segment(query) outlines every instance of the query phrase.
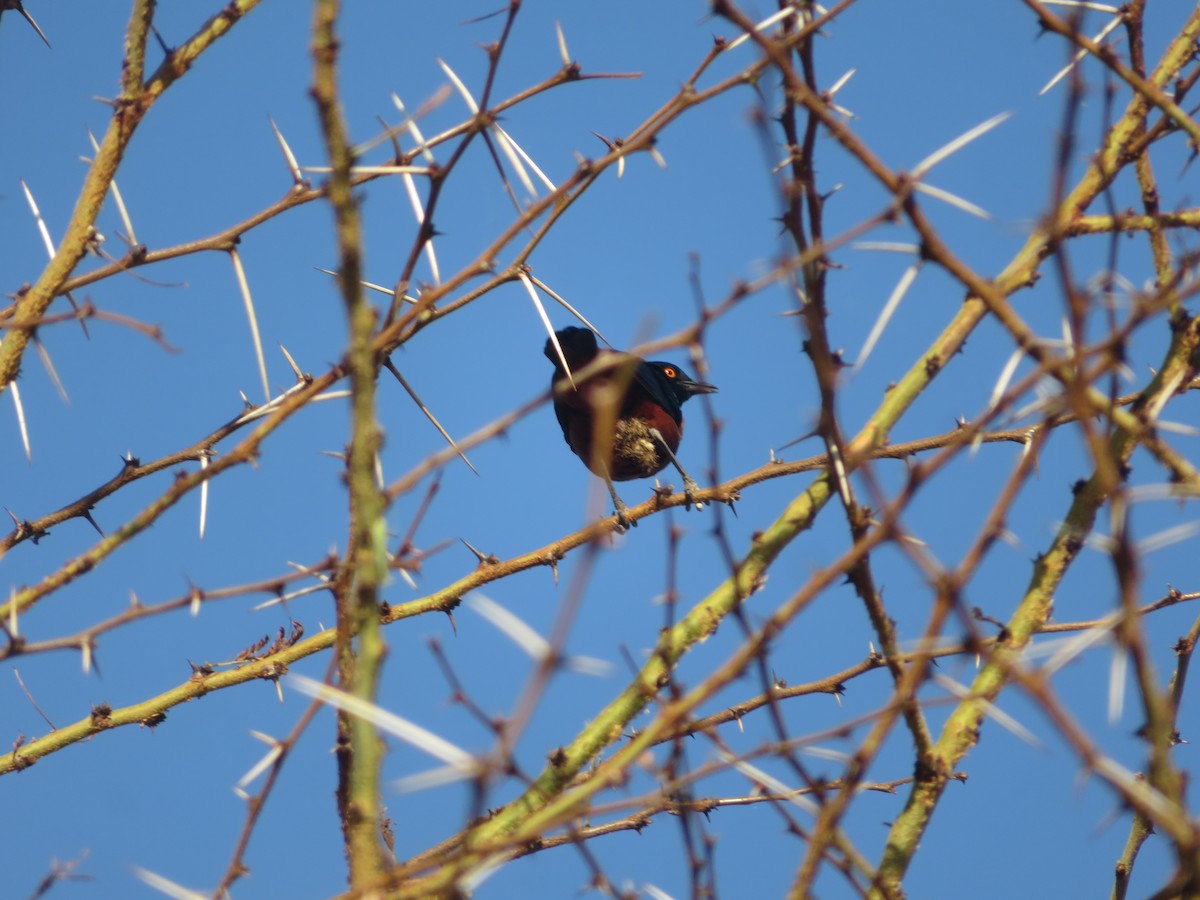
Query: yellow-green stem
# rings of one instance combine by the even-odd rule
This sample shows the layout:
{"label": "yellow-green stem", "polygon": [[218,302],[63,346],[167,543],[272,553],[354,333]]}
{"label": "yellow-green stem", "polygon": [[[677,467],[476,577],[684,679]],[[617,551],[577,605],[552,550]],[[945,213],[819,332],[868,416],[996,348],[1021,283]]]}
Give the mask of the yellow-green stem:
{"label": "yellow-green stem", "polygon": [[[335,28],[340,8],[339,0],[320,0],[316,5],[313,32],[314,76],[313,92],[331,164],[328,197],[334,212],[340,259],[339,280],[348,319],[351,402],[351,432],[348,470],[351,527],[347,556],[338,599],[339,669],[343,689],[365,702],[374,704],[385,651],[379,618],[379,590],[387,575],[386,529],[383,517],[384,501],[375,479],[375,461],[380,442],[375,413],[376,357],[371,345],[375,327],[375,311],[364,299],[361,283],[361,221],[351,186],[352,153],[337,93],[337,42]],[[380,839],[381,804],[379,784],[384,745],[374,726],[363,718],[343,713],[340,717],[340,798],[351,885],[356,888],[374,881],[384,871],[387,855]]]}

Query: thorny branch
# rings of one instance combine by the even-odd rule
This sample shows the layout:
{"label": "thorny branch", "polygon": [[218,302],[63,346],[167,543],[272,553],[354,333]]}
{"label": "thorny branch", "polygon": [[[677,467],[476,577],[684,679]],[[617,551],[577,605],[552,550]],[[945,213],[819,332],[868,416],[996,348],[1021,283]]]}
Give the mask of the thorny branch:
{"label": "thorny branch", "polygon": [[[1129,521],[1143,484],[1130,484],[1130,463],[1139,453],[1163,484],[1157,498],[1180,502],[1200,497],[1200,469],[1162,412],[1197,383],[1200,321],[1182,307],[1197,292],[1196,257],[1182,236],[1200,226],[1196,209],[1166,209],[1151,154],[1175,138],[1200,139],[1186,96],[1200,75],[1194,54],[1200,11],[1186,19],[1153,66],[1146,58],[1141,0],[1119,9],[1129,58],[1035,0],[1025,0],[1040,25],[1092,59],[1123,93],[1096,150],[1072,160],[1084,87],[1077,71],[1069,92],[1054,201],[1019,251],[994,277],[970,267],[924,209],[927,171],[903,172],[857,134],[820,80],[815,37],[854,3],[845,0],[826,11],[798,2],[759,24],[726,0],[712,10],[746,39],[716,39],[680,89],[596,160],[582,160],[548,193],[528,200],[473,258],[409,296],[419,262],[436,237],[444,189],[470,164],[469,148],[481,138],[509,194],[496,127],[502,114],[551,90],[593,77],[562,48],[562,69],[501,101],[492,101],[520,4],[507,6],[472,113],[460,123],[403,151],[398,137],[415,130],[416,116],[371,143],[396,142],[391,174],[363,169],[337,107],[337,2],[316,3],[314,87],[331,173],[319,187],[298,180],[283,197],[243,221],[172,248],[133,247],[120,259],[77,273],[123,154],[142,118],[203,52],[257,4],[231,2],[145,76],[155,4],[136,0],[127,33],[119,96],[65,235],[47,268],[0,313],[0,386],[13,385],[28,342],[39,329],[93,313],[49,313],[53,300],[162,261],[233,247],[246,234],[313,201],[328,200],[335,213],[348,336],[341,357],[260,408],[246,410],[194,443],[145,464],[129,455],[116,476],[48,514],[20,519],[0,543],[0,557],[77,518],[99,527],[92,513],[132,484],[182,464],[201,462],[100,541],[0,603],[1,659],[72,648],[92,662],[101,636],[139,620],[261,591],[281,599],[328,591],[339,606],[338,628],[303,637],[300,628],[248,647],[223,669],[203,663],[180,685],[122,709],[105,706],[0,758],[0,774],[26,769],[44,757],[126,723],[158,726],[178,703],[257,680],[278,681],[297,660],[331,649],[341,687],[368,705],[375,701],[384,661],[383,628],[430,612],[451,615],[468,592],[532,568],[551,567],[581,548],[587,559],[512,715],[493,721],[494,751],[475,758],[471,820],[449,838],[395,866],[380,803],[381,727],[364,716],[341,711],[339,800],[354,895],[462,891],[494,865],[557,846],[577,847],[595,887],[616,893],[589,844],[617,831],[643,828],[662,812],[678,817],[692,891],[697,897],[720,885],[713,841],[697,816],[770,803],[798,842],[792,894],[809,897],[830,869],[858,894],[895,898],[950,780],[957,780],[1001,693],[1016,685],[1045,713],[1055,732],[1134,814],[1129,843],[1118,867],[1115,894],[1125,895],[1140,845],[1153,829],[1172,845],[1177,866],[1163,890],[1188,896],[1200,882],[1199,839],[1172,747],[1197,626],[1178,644],[1176,676],[1162,689],[1143,620],[1199,595],[1179,590],[1147,605],[1140,544]],[[817,392],[815,434],[826,452],[794,463],[774,458],[701,491],[699,500],[730,503],[759,484],[792,486],[782,514],[745,541],[716,521],[728,578],[688,610],[676,590],[678,532],[672,527],[667,621],[649,658],[633,665],[630,683],[532,777],[515,764],[515,747],[551,682],[568,665],[567,638],[593,563],[615,520],[600,520],[507,560],[480,554],[478,568],[415,601],[383,602],[385,575],[420,562],[409,536],[396,554],[388,552],[384,516],[390,506],[465,451],[500,437],[549,399],[542,393],[382,485],[376,477],[376,378],[392,352],[523,275],[556,227],[634,154],[651,154],[676,122],[751,84],[759,106],[755,119],[767,156],[786,242],[768,274],[735,287],[688,328],[646,347],[687,346],[702,361],[707,337],[749,298],[783,284],[792,291]],[[272,462],[266,442],[343,380],[350,384],[352,431],[346,456],[350,498],[346,550],[288,575],[141,605],[59,637],[29,640],[20,619],[132,543],[185,497],[248,462]],[[856,430],[844,419],[852,386],[836,343],[835,250],[887,223],[903,227],[915,242],[914,266],[936,268],[961,288],[963,304]],[[1037,635],[1072,633],[1063,661],[1103,638],[1133,662],[1134,689],[1145,713],[1146,775],[1143,779],[1117,765],[1053,688],[1054,668],[1032,663]],[[1081,436],[1087,459],[1055,536],[1033,561],[1023,598],[985,611],[968,599],[1017,504],[1064,432]],[[1022,450],[956,564],[936,561],[911,525],[916,498],[937,491],[957,462],[999,441]],[[986,320],[997,324],[1014,352],[1012,367],[972,417],[945,433],[893,444],[891,435],[939,375],[959,365],[967,338]],[[879,647],[858,663],[788,687],[774,649],[842,578],[851,581]],[[423,179],[424,207],[383,307],[366,303],[356,196],[392,177]],[[889,699],[882,707],[838,727],[837,738],[853,742],[837,776],[814,776],[799,755],[814,736],[797,737],[791,707],[801,695],[834,694],[879,668],[888,671]],[[1103,543],[1119,602],[1112,614],[1086,622],[1051,623],[1054,598],[1088,540]],[[883,209],[830,237],[822,172],[828,137],[888,196]],[[817,523],[831,498],[845,514],[842,551],[760,607],[750,607],[787,547]],[[914,647],[904,645],[878,571],[886,549],[908,560],[924,580],[929,601]],[[853,818],[862,790],[908,790],[877,863],[853,845]],[[1048,268],[1057,275],[1071,335],[1051,340],[1015,302]],[[283,763],[318,707],[314,703],[279,749],[265,788],[253,801],[218,894],[241,876],[251,836]],[[1154,284],[1114,304],[1122,244],[1117,237],[1146,241]],[[952,656],[977,657],[979,673],[961,695],[929,699],[934,661]],[[913,777],[882,783],[866,780],[900,722],[912,747]],[[1096,233],[1111,238],[1101,287],[1078,286],[1072,242]],[[1160,327],[1152,373],[1134,392],[1118,397],[1115,386],[1135,341],[1152,332]],[[731,616],[738,638],[684,685],[677,668]],[[762,709],[771,734],[750,751],[731,752],[726,735]],[[663,490],[629,510],[630,521],[671,514],[686,499]],[[744,43],[758,54],[732,74],[705,84],[711,67]],[[660,792],[602,801],[650,765]],[[1141,189],[1141,211],[1117,210],[1113,196],[1126,171]],[[708,779],[733,774],[750,781],[755,794],[725,788],[700,797]],[[758,681],[754,694],[731,705],[718,699],[747,673]],[[709,742],[720,762],[693,765],[687,734]],[[938,734],[924,714],[934,702],[956,707]],[[517,798],[492,807],[492,792],[511,778],[520,785]],[[753,764],[765,759],[803,786],[793,788]],[[709,416],[714,473],[722,424]],[[902,477],[883,467],[883,459],[906,460]],[[801,490],[793,477],[806,471],[818,474]],[[1112,535],[1095,533],[1108,513]],[[597,826],[582,818],[621,815]],[[441,162],[417,165],[436,150]]]}

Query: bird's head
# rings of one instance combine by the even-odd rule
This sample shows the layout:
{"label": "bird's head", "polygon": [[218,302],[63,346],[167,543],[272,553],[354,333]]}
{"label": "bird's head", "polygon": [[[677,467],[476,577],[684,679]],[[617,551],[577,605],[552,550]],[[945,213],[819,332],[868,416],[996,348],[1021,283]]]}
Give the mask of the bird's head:
{"label": "bird's head", "polygon": [[681,404],[693,396],[699,394],[714,393],[718,391],[717,387],[707,383],[694,380],[678,366],[673,363],[658,361],[649,361],[648,364],[657,374],[662,383],[667,386],[677,400]]}

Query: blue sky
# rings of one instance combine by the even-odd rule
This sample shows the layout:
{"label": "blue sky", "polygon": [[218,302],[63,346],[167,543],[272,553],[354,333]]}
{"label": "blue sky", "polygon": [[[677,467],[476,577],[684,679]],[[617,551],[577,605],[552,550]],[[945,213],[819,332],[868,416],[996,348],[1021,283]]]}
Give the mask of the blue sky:
{"label": "blue sky", "polygon": [[[988,221],[927,199],[921,202],[955,253],[987,277],[1001,270],[1048,208],[1064,89],[1037,94],[1069,55],[1022,4],[859,2],[816,42],[822,85],[856,71],[837,97],[858,136],[892,169],[910,168],[950,140],[1001,112],[1012,117],[935,168],[928,181],[989,211]],[[189,445],[263,398],[249,327],[228,255],[208,252],[156,265],[79,292],[101,309],[159,326],[178,354],[111,322],[52,326],[39,334],[71,399],[64,403],[32,350],[18,380],[33,454],[27,462],[11,401],[0,398],[0,504],[21,519],[46,515],[115,475],[126,452],[148,461]],[[30,894],[53,861],[79,858],[90,883],[57,885],[52,896],[160,896],[132,875],[136,865],[203,892],[217,884],[232,851],[245,809],[232,787],[265,751],[250,730],[283,738],[307,705],[302,694],[261,681],[174,708],[159,729],[120,728],[52,755],[0,785],[12,821],[0,857],[15,897]],[[781,158],[751,122],[758,96],[746,87],[688,112],[662,133],[664,168],[642,155],[583,195],[531,257],[532,271],[582,311],[617,348],[673,332],[694,321],[693,258],[707,303],[770,269],[781,250],[777,195],[766,170]],[[116,178],[141,241],[155,249],[205,237],[268,207],[292,185],[267,117],[274,119],[302,165],[325,164],[313,105],[308,7],[268,1],[235,27],[151,110]],[[141,602],[272,578],[346,544],[346,498],[336,458],[348,438],[346,407],[338,400],[306,408],[266,442],[260,459],[212,483],[203,541],[195,493],[92,573],[53,594],[20,620],[29,641],[69,634]],[[950,787],[905,884],[910,897],[944,896],[965,880],[975,897],[1094,896],[1108,889],[1128,824],[1113,792],[1087,775],[1034,703],[1012,690],[999,705],[1041,740],[1033,747],[992,723],[962,767],[971,780]],[[502,125],[556,184],[613,138],[630,133],[678,90],[727,24],[706,17],[706,4],[560,4],[525,0],[494,90],[505,98],[559,69],[556,21],[585,72],[640,73],[640,78],[570,83],[505,113]],[[86,130],[102,134],[119,81],[125,9],[27,1],[53,49],[11,11],[0,26],[5,141],[0,141],[0,271],[7,294],[36,279],[47,258],[20,184],[28,184],[55,239],[68,221],[91,151]],[[726,576],[714,523],[740,552],[812,479],[804,474],[748,488],[736,510],[671,511],[648,519],[597,557],[566,649],[613,663],[609,677],[556,676],[516,752],[531,774],[627,683],[626,653],[640,662],[662,625],[669,527],[682,527],[677,591],[686,610]],[[545,545],[609,509],[602,486],[566,448],[546,405],[468,455],[480,474],[449,464],[415,543],[431,550],[413,589],[398,579],[385,590],[391,604],[414,598],[463,576],[476,562],[458,539],[505,559]],[[90,675],[71,651],[10,659],[0,672],[0,721],[6,742],[48,731],[11,670],[58,727],[83,719],[94,704],[136,704],[188,679],[190,662],[221,662],[295,618],[312,634],[335,621],[329,597],[319,593],[258,612],[259,594],[142,621],[103,636]],[[817,440],[778,450],[812,429],[819,403],[792,296],[776,286],[755,294],[709,328],[704,375],[721,393],[689,403],[681,460],[702,484],[821,451]],[[349,3],[342,22],[342,97],[352,138],[362,143],[397,118],[392,92],[414,110],[448,82],[439,57],[477,92],[501,18],[472,22],[499,4]],[[545,391],[550,377],[541,322],[520,285],[507,285],[422,332],[393,359],[451,435],[464,436]],[[342,354],[346,328],[334,280],[316,270],[337,265],[329,212],[315,202],[255,228],[239,243],[275,392],[293,383],[280,343],[306,372],[322,373]],[[442,615],[393,624],[380,704],[473,752],[489,748],[490,735],[454,704],[427,644],[436,637],[474,701],[491,715],[511,714],[533,668],[528,657],[466,606],[452,627]],[[303,737],[258,827],[235,897],[323,897],[344,890],[345,873],[334,803],[333,716],[323,712]],[[1078,431],[1056,433],[1007,521],[1014,541],[996,545],[966,590],[967,603],[1007,619],[1088,467]],[[993,444],[960,456],[916,497],[903,523],[943,565],[957,565],[1020,455],[1017,444]],[[865,366],[844,376],[838,403],[843,430],[852,435],[962,303],[962,286],[927,265]],[[789,885],[804,850],[768,804],[713,812],[718,888],[725,896],[777,896]],[[770,668],[790,684],[819,678],[862,660],[874,635],[851,587],[828,589],[773,647]],[[988,321],[894,430],[895,441],[941,433],[980,413],[1014,345]],[[436,217],[442,275],[466,265],[516,214],[482,145],[472,146]],[[842,247],[829,278],[830,341],[853,360],[912,256]],[[1057,693],[1105,752],[1134,771],[1144,764],[1136,704],[1108,720],[1111,647],[1100,645],[1054,676]],[[616,834],[588,845],[614,883],[688,893],[677,822],[662,815],[642,834]],[[415,233],[412,212],[399,179],[379,179],[363,190],[366,278],[391,286]],[[746,612],[757,623],[849,545],[835,508],[786,550]],[[852,157],[822,137],[816,166],[832,235],[879,213],[887,196]],[[383,476],[393,481],[444,444],[387,372],[379,391]],[[458,829],[469,807],[465,788],[385,796],[404,857]],[[579,854],[567,847],[510,864],[479,888],[479,897],[574,895],[591,877]],[[482,592],[546,635],[584,559],[576,552],[551,573],[535,569],[487,586]],[[11,551],[0,565],[5,590],[36,582],[97,541],[91,526],[77,519]],[[825,695],[795,699],[785,709],[792,734],[817,732],[873,712],[891,696],[885,672],[854,680],[840,703]],[[934,596],[923,573],[891,546],[874,563],[903,642],[918,637]],[[1118,601],[1108,558],[1086,549],[1055,598],[1058,621],[1100,618]],[[1142,602],[1194,586],[1194,538],[1142,559]],[[906,793],[859,798],[845,828],[873,861]],[[1193,617],[1186,604],[1150,617],[1144,625],[1161,682]],[[133,485],[95,507],[96,523],[111,532],[170,485],[170,470]],[[1060,337],[1063,301],[1051,273],[1013,303],[1041,336]],[[1196,202],[1181,139],[1155,157],[1167,208]],[[682,663],[680,681],[693,685],[735,650],[741,633],[731,621]],[[1104,124],[1100,70],[1087,67],[1076,174]],[[155,20],[167,43],[180,43],[210,14],[208,4],[163,5]],[[1134,391],[1163,356],[1167,326],[1159,321],[1129,345]],[[1182,504],[1140,504],[1132,521],[1140,538],[1193,519]],[[882,781],[911,774],[909,738],[898,730],[867,776]],[[1162,842],[1152,838],[1139,860],[1134,893],[1155,890],[1172,865]],[[1146,52],[1154,60],[1185,12],[1151,3]],[[1137,286],[1152,276],[1143,240],[1122,241],[1118,271]],[[1079,280],[1103,271],[1110,243],[1097,237],[1071,249]],[[746,752],[774,736],[764,714],[723,735],[733,752]],[[384,775],[390,781],[431,767],[424,754],[394,741]],[[421,120],[427,136],[462,121],[468,112],[454,93]],[[426,481],[388,510],[390,531],[403,536],[429,485]],[[749,45],[720,60],[700,84],[715,84],[755,58]],[[120,218],[110,201],[98,221],[110,254],[121,255]],[[748,793],[744,777],[724,773],[697,790],[704,795]],[[706,714],[761,691],[751,677],[720,694]],[[903,483],[904,463],[883,461],[871,470],[886,491]],[[950,708],[933,685],[922,694],[935,732]],[[1149,456],[1136,454],[1134,483],[1163,481]],[[974,659],[948,659],[940,672],[969,683]],[[865,240],[912,241],[907,227],[883,226]],[[1164,417],[1191,422],[1196,401],[1179,397]],[[817,882],[822,897],[850,895],[832,871]],[[697,739],[688,750],[693,766],[713,760],[713,746]],[[294,669],[320,679],[329,659],[320,654]],[[1135,184],[1114,187],[1117,208],[1138,203]],[[629,504],[649,497],[649,483],[620,486]],[[708,416],[721,420],[718,459],[710,455]],[[1180,454],[1196,456],[1195,436],[1170,435]],[[812,771],[836,777],[839,765],[812,759]],[[653,778],[641,772],[628,793],[653,790]],[[488,801],[495,806],[514,795],[507,783]]]}

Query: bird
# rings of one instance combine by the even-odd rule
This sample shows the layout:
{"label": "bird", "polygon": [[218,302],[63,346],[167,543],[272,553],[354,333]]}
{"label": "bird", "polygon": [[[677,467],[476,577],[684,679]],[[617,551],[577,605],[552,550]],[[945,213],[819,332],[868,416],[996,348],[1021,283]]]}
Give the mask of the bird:
{"label": "bird", "polygon": [[[596,335],[591,329],[571,326],[555,331],[555,339],[547,339],[543,353],[555,367],[551,382],[554,411],[567,445],[593,473],[604,479],[614,504],[620,532],[630,525],[627,508],[612,483],[653,476],[671,463],[683,477],[685,497],[689,506],[700,489],[676,458],[683,431],[682,404],[695,395],[717,392],[716,386],[691,379],[677,364],[644,360],[632,354],[599,348]],[[581,380],[574,376],[593,363],[608,365]]]}

